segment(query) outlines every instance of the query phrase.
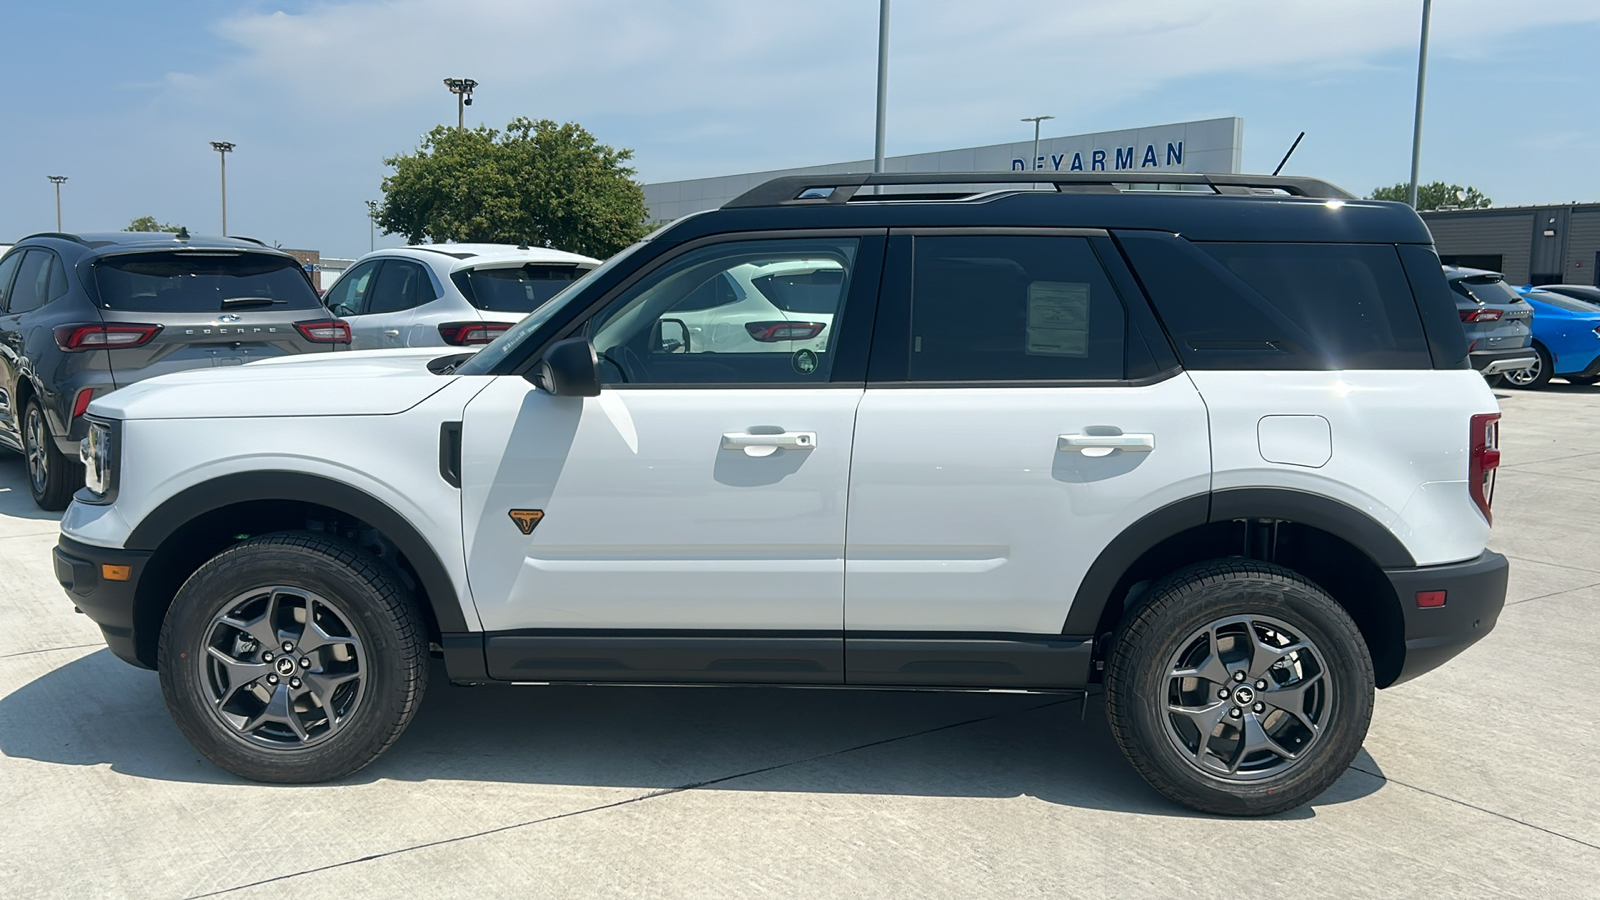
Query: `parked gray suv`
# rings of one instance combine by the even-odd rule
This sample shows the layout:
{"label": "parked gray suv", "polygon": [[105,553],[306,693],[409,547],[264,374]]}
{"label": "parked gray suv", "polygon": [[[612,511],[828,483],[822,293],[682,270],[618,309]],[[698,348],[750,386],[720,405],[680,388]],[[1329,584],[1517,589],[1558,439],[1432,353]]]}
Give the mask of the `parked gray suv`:
{"label": "parked gray suv", "polygon": [[190,237],[184,233],[37,234],[23,239],[0,256],[0,445],[25,454],[33,500],[44,510],[63,510],[84,481],[77,443],[88,431],[82,417],[92,399],[147,377],[185,369],[238,365],[256,359],[327,349],[349,341],[348,327],[328,315],[295,257],[244,239]]}
{"label": "parked gray suv", "polygon": [[1444,271],[1469,343],[1469,357],[1472,367],[1494,383],[1502,373],[1521,371],[1539,363],[1532,345],[1533,308],[1496,272],[1445,265]]}

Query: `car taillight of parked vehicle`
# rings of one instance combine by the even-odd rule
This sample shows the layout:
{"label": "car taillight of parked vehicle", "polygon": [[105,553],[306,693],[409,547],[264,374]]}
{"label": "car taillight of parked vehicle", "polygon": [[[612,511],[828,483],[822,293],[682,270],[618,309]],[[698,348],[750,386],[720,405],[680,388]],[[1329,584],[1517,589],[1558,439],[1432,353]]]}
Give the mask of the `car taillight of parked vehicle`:
{"label": "car taillight of parked vehicle", "polygon": [[351,332],[348,324],[342,320],[336,319],[327,319],[295,323],[295,327],[307,340],[317,343],[351,343]]}
{"label": "car taillight of parked vehicle", "polygon": [[1470,422],[1470,442],[1468,484],[1470,495],[1486,519],[1492,524],[1491,506],[1493,497],[1496,471],[1502,461],[1499,446],[1499,424],[1501,413],[1472,415]]}
{"label": "car taillight of parked vehicle", "polygon": [[442,323],[437,327],[442,339],[448,344],[457,346],[487,344],[511,327],[508,323],[468,322]]}
{"label": "car taillight of parked vehicle", "polygon": [[1480,309],[1478,310],[1460,310],[1459,315],[1462,322],[1470,323],[1498,321],[1502,316],[1502,310]]}
{"label": "car taillight of parked vehicle", "polygon": [[745,325],[747,331],[752,338],[761,342],[772,342],[806,340],[817,337],[827,326],[823,323],[778,321],[780,322],[750,322]]}
{"label": "car taillight of parked vehicle", "polygon": [[148,343],[162,329],[162,325],[124,324],[108,325],[100,324],[67,324],[54,327],[53,332],[58,347],[64,351],[73,352],[100,349],[113,349],[135,347]]}

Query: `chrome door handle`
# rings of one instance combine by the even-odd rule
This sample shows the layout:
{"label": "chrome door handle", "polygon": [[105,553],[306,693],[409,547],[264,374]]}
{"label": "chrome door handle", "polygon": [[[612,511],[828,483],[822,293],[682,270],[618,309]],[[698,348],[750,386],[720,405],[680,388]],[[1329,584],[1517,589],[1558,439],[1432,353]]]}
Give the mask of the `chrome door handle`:
{"label": "chrome door handle", "polygon": [[400,332],[398,329],[384,329],[382,332],[383,336],[388,337],[397,337]]}
{"label": "chrome door handle", "polygon": [[1126,452],[1151,452],[1154,448],[1154,434],[1091,435],[1072,434],[1058,436],[1058,452],[1079,452],[1088,457],[1100,457],[1108,455],[1114,450],[1122,450]]}
{"label": "chrome door handle", "polygon": [[780,449],[799,450],[811,450],[817,445],[817,437],[815,432],[784,432],[771,434],[725,433],[722,437],[722,449],[742,449],[747,456],[762,457],[771,455]]}

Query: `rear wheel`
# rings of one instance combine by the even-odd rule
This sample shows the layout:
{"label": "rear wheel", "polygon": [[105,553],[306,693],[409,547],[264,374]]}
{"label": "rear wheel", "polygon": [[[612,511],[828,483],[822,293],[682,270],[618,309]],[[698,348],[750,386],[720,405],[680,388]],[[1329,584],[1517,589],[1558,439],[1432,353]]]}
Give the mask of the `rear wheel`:
{"label": "rear wheel", "polygon": [[1243,560],[1205,563],[1176,573],[1155,586],[1118,632],[1105,673],[1105,701],[1112,732],[1126,757],[1151,785],[1173,800],[1200,811],[1228,815],[1265,815],[1293,808],[1314,799],[1342,775],[1360,748],[1370,721],[1374,690],[1373,666],[1363,638],[1346,612],[1327,593],[1286,568]]}
{"label": "rear wheel", "polygon": [[348,544],[309,533],[283,533],[243,541],[204,564],[180,589],[164,622],[160,640],[160,678],[167,705],[181,731],[199,751],[220,767],[251,780],[284,783],[320,782],[350,774],[370,763],[396,741],[418,708],[426,683],[427,633],[415,604],[389,566]]}
{"label": "rear wheel", "polygon": [[1507,385],[1521,389],[1539,389],[1548,384],[1553,373],[1553,362],[1547,350],[1539,344],[1535,344],[1532,349],[1536,351],[1538,361],[1527,369],[1507,372],[1502,377]]}
{"label": "rear wheel", "polygon": [[30,493],[37,506],[46,511],[62,511],[70,504],[73,493],[84,484],[84,472],[81,462],[70,458],[59,451],[43,410],[38,401],[30,399],[23,410],[23,446],[29,478]]}

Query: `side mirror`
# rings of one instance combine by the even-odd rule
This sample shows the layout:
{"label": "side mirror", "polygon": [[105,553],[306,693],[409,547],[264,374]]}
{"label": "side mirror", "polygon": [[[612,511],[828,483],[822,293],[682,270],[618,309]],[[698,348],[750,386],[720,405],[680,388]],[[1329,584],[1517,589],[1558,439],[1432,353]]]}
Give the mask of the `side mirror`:
{"label": "side mirror", "polygon": [[575,337],[559,341],[550,346],[534,369],[532,381],[539,387],[556,396],[586,397],[599,395],[601,390],[598,359],[592,343],[587,338]]}
{"label": "side mirror", "polygon": [[655,324],[654,345],[658,353],[687,353],[691,351],[689,328],[683,320],[674,318],[662,318]]}

